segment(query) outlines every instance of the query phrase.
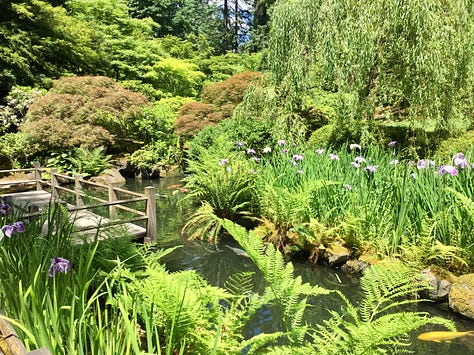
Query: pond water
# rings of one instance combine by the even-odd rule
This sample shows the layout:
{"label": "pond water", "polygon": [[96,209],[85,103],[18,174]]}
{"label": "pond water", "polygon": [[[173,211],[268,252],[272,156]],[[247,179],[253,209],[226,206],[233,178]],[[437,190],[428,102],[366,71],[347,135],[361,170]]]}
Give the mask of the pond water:
{"label": "pond water", "polygon": [[[180,189],[180,178],[162,178],[158,180],[145,180],[141,182],[128,179],[126,187],[135,191],[142,192],[145,186],[152,186],[156,187],[157,209],[157,237],[160,247],[164,248],[179,245],[183,246],[167,256],[164,261],[170,271],[195,269],[212,284],[218,286],[223,286],[226,281],[233,273],[245,271],[256,271],[257,285],[259,275],[254,265],[249,258],[245,256],[235,242],[222,242],[217,246],[202,242],[190,241],[181,234],[182,227],[193,210],[189,200],[182,200],[186,196]],[[316,267],[305,261],[294,261],[295,274],[301,275],[304,281],[330,289],[339,289],[354,305],[361,297],[357,276],[346,274],[338,269],[321,266]],[[423,342],[416,339],[417,334],[427,331],[444,330],[443,328],[426,327],[413,335],[413,345],[410,349],[416,354],[451,354],[460,355],[474,354],[474,336],[469,337],[470,344],[461,342],[441,343]],[[338,310],[343,304],[336,294],[325,296],[320,296],[310,300],[311,305],[304,320],[311,324],[319,324],[330,316],[328,310]],[[417,310],[454,320],[459,331],[474,330],[474,321],[457,315],[449,310],[445,304],[425,303],[417,305]],[[263,332],[275,331],[277,326],[269,309],[263,309],[253,320],[251,325],[246,330],[246,336],[251,336]]]}

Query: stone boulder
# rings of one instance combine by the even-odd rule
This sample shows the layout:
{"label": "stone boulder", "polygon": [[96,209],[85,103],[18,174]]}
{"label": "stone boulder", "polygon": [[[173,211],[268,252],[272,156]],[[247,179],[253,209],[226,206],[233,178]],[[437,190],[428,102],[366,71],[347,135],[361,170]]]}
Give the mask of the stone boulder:
{"label": "stone boulder", "polygon": [[342,271],[347,273],[354,274],[361,274],[368,266],[369,265],[359,260],[348,260],[341,268]]}
{"label": "stone boulder", "polygon": [[429,267],[422,272],[423,277],[427,280],[430,287],[429,289],[421,293],[422,297],[438,302],[444,302],[448,300],[449,292],[450,294],[451,284],[456,281],[456,277],[447,271],[445,271],[435,267]]}
{"label": "stone boulder", "polygon": [[117,186],[123,185],[126,183],[126,179],[122,176],[118,169],[112,168],[113,169],[108,169],[100,175],[98,176],[92,177],[90,180],[93,182],[105,185],[111,184]]}
{"label": "stone boulder", "polygon": [[342,264],[346,262],[349,258],[351,254],[350,250],[344,246],[338,245],[335,244],[330,246],[326,249],[326,253],[329,265],[332,266],[337,266]]}
{"label": "stone boulder", "polygon": [[451,288],[449,295],[449,306],[453,311],[461,314],[474,320],[474,274],[466,274],[458,277],[456,281],[452,283]]}

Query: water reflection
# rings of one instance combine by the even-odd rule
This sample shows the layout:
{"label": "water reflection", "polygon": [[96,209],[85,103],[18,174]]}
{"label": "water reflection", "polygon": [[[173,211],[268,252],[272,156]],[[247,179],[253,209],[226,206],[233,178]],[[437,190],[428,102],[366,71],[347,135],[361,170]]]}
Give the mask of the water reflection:
{"label": "water reflection", "polygon": [[[179,190],[179,178],[165,178],[157,180],[140,182],[128,181],[127,187],[136,191],[143,191],[144,187],[152,185],[157,189],[157,217],[158,229],[157,234],[160,245],[164,248],[179,245],[183,246],[166,257],[164,261],[170,271],[187,270],[196,270],[208,280],[211,284],[222,287],[232,274],[246,271],[255,272],[255,292],[262,292],[261,276],[255,266],[235,242],[226,242],[216,246],[201,242],[192,242],[180,235],[181,229],[193,209],[189,201],[179,202],[185,194]],[[301,275],[303,281],[318,285],[325,288],[340,290],[354,305],[362,298],[362,293],[358,285],[358,278],[352,275],[348,275],[339,270],[322,266],[314,267],[310,263],[294,261],[295,274]],[[416,354],[451,354],[460,355],[474,354],[474,344],[464,343],[460,340],[449,343],[430,343],[417,340],[416,336],[421,333],[436,330],[444,330],[443,328],[425,327],[412,336],[414,346],[410,349]],[[310,305],[305,320],[308,324],[320,324],[325,319],[329,319],[329,310],[340,310],[344,304],[336,293],[320,296],[309,299]],[[251,324],[244,332],[247,337],[264,332],[276,331],[278,327],[276,311],[270,308],[264,308],[253,318]],[[425,311],[431,314],[454,320],[459,331],[474,330],[474,321],[455,315],[445,306],[432,303],[425,303],[417,306],[416,311]]]}

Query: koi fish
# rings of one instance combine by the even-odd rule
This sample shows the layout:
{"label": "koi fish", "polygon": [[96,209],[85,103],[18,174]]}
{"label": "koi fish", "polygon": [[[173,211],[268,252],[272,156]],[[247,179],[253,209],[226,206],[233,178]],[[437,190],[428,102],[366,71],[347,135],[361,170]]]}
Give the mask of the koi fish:
{"label": "koi fish", "polygon": [[182,184],[178,183],[179,184],[175,184],[167,186],[166,189],[178,189],[182,187]]}
{"label": "koi fish", "polygon": [[418,339],[424,341],[430,341],[439,343],[442,342],[447,342],[469,335],[474,335],[474,331],[454,332],[456,331],[432,331],[434,332],[429,332],[423,333],[418,336]]}

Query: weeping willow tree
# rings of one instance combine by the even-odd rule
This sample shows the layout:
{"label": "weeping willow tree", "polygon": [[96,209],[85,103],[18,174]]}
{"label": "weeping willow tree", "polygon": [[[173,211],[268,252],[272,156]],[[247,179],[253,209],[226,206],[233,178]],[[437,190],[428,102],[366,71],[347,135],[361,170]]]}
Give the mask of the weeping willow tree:
{"label": "weeping willow tree", "polygon": [[[361,122],[371,122],[377,109],[399,112],[402,119],[433,119],[438,129],[448,130],[455,119],[470,125],[473,106],[470,98],[473,86],[474,4],[472,0],[281,0],[275,6],[272,14],[268,56],[272,77],[281,101],[292,111],[300,106],[302,97],[307,90],[316,87],[343,94],[349,104],[352,117]],[[347,119],[347,109],[344,114]]]}

